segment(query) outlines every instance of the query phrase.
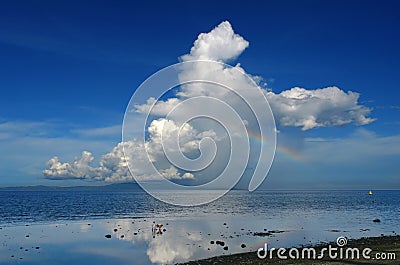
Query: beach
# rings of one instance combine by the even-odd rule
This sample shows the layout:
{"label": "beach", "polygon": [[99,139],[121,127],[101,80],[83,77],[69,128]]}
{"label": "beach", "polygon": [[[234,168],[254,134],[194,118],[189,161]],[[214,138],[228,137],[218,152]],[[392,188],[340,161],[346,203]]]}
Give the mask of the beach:
{"label": "beach", "polygon": [[[67,221],[18,225],[0,225],[0,264],[39,264],[101,264],[105,263],[124,264],[172,264],[190,262],[187,264],[263,264],[267,263],[288,264],[303,262],[295,260],[284,261],[277,259],[259,259],[255,252],[267,243],[270,248],[312,246],[317,246],[317,250],[330,242],[334,242],[337,237],[351,235],[349,231],[345,232],[336,230],[314,232],[314,237],[311,231],[283,229],[284,225],[275,225],[273,230],[262,229],[266,224],[265,220],[254,218],[249,222],[249,217],[236,217],[230,220],[224,216],[219,216],[212,218],[199,217],[195,218],[184,217],[174,218],[148,218],[106,219],[75,221]],[[399,229],[378,237],[368,237],[358,240],[349,238],[349,246],[359,246],[368,247],[376,251],[394,251],[398,259]],[[162,228],[152,233],[153,219],[162,224]],[[380,233],[366,229],[360,234],[369,235]],[[323,240],[317,240],[315,233],[319,235]],[[389,262],[377,264],[394,264]],[[377,225],[371,221],[371,226]]]}
{"label": "beach", "polygon": [[[252,252],[230,255],[214,257],[212,258],[184,263],[180,264],[196,265],[194,264],[266,264],[323,264],[327,265],[334,264],[400,264],[400,236],[381,236],[379,237],[373,237],[350,240],[346,247],[351,248],[363,249],[368,248],[372,249],[372,251],[368,256],[371,258],[367,259],[362,256],[361,254],[359,259],[352,259],[349,254],[349,258],[338,259],[331,259],[328,255],[320,259],[279,259],[275,252],[272,259],[261,259],[257,256],[257,252]],[[316,249],[319,254],[322,248],[328,248],[329,245],[317,245],[315,246],[308,246],[308,248],[312,247]],[[302,253],[303,248],[298,248],[299,253]],[[378,252],[381,257],[380,259],[376,259]],[[336,245],[336,242],[331,242],[331,245]]]}

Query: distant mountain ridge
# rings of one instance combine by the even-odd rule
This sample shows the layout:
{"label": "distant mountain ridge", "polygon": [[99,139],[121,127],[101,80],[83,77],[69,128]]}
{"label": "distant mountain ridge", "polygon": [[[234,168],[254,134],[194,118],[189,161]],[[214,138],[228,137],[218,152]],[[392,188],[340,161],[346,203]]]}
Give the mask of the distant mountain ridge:
{"label": "distant mountain ridge", "polygon": [[44,185],[28,186],[2,187],[0,187],[0,191],[144,191],[137,183],[116,183],[114,184],[105,185],[99,186],[70,186],[66,187],[58,186],[46,186]]}

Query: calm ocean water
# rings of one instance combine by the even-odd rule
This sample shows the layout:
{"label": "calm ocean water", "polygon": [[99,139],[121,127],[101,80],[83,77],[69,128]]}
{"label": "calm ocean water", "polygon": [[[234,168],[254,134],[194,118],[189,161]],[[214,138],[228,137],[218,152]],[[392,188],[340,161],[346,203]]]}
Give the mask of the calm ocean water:
{"label": "calm ocean water", "polygon": [[[206,216],[211,214],[226,215],[248,215],[263,216],[267,218],[278,217],[304,216],[316,214],[322,216],[347,216],[347,219],[368,220],[372,218],[381,218],[394,225],[399,225],[400,207],[400,191],[375,191],[371,197],[366,191],[257,191],[252,193],[245,191],[232,191],[215,202],[196,207],[181,207],[173,206],[163,203],[140,191],[133,192],[125,191],[121,192],[109,191],[96,192],[86,191],[0,191],[0,224],[12,224],[38,222],[45,222],[61,220],[74,220],[108,218],[135,218],[158,217],[193,217]],[[191,193],[179,193],[173,192],[170,196],[185,196],[189,201]],[[213,191],[206,191],[201,194],[205,196]]]}
{"label": "calm ocean water", "polygon": [[[365,236],[395,235],[400,233],[400,191],[375,191],[371,197],[367,191],[259,191],[251,193],[244,191],[232,191],[225,196],[209,204],[197,207],[175,207],[158,201],[143,192],[43,191],[0,191],[0,264],[89,264],[145,264],[172,264],[215,256],[256,250],[267,242],[270,247],[287,247],[334,241],[339,236],[358,238]],[[165,229],[161,233],[153,234],[151,228],[153,221],[163,224]],[[181,196],[190,201],[192,193],[174,193],[169,196]],[[217,240],[223,241],[226,248],[210,243]],[[200,196],[209,196],[212,191],[200,193]],[[373,222],[377,217],[381,222]]]}

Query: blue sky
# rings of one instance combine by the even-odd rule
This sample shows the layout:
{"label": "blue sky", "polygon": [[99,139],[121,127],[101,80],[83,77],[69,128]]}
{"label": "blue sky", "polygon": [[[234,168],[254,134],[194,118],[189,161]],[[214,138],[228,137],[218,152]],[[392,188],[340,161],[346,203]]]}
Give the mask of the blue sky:
{"label": "blue sky", "polygon": [[[400,134],[398,78],[400,67],[400,17],[397,12],[400,4],[396,1],[280,1],[261,3],[248,1],[239,5],[233,2],[153,2],[137,4],[131,1],[104,2],[58,1],[16,1],[0,3],[0,186],[35,184],[64,185],[82,184],[86,182],[70,179],[55,181],[44,179],[42,173],[50,157],[59,156],[62,161],[70,161],[84,150],[90,150],[96,158],[110,151],[121,139],[121,127],[124,111],[133,92],[148,76],[164,67],[177,62],[179,56],[188,53],[199,33],[208,32],[224,20],[228,20],[236,32],[249,41],[250,45],[237,60],[248,73],[262,76],[276,94],[297,86],[312,90],[336,85],[344,91],[354,91],[360,93],[359,103],[373,110],[369,116],[378,120],[366,125],[358,126],[350,124],[342,127],[317,128],[305,131],[295,128],[282,129],[281,139],[302,139],[290,144],[299,147],[297,151],[308,163],[282,159],[273,164],[269,179],[271,188],[307,187],[313,182],[316,188],[364,188],[361,184],[369,171],[380,178],[367,178],[368,186],[383,188],[400,188],[399,173],[396,163],[399,153],[395,151],[365,157],[360,154],[359,164],[348,165],[344,162],[335,167],[307,157],[307,148],[316,148],[323,153],[319,146],[308,147],[307,139],[333,139],[340,142],[336,146],[352,146],[352,140],[363,139],[365,150],[358,146],[363,154],[381,152],[380,148],[366,149],[371,145],[379,146],[380,140],[400,151],[398,138]],[[375,161],[378,166],[371,168],[362,166]],[[325,152],[334,152],[334,147],[328,146]],[[289,163],[288,170],[279,169]],[[328,178],[319,178],[325,174],[332,175]]]}

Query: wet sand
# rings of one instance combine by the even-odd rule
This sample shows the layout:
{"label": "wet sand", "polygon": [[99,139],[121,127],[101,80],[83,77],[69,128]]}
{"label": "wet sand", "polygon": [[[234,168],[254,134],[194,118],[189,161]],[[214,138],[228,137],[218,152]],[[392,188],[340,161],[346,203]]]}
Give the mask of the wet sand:
{"label": "wet sand", "polygon": [[[182,217],[154,218],[101,219],[95,220],[66,221],[43,223],[16,224],[0,225],[0,264],[27,264],[31,265],[54,264],[62,265],[77,264],[95,265],[102,264],[122,264],[126,265],[139,264],[143,265],[158,264],[174,264],[193,260],[189,264],[321,264],[321,261],[281,261],[276,258],[271,260],[267,259],[263,260],[258,259],[255,251],[268,242],[268,249],[274,248],[320,244],[319,248],[340,236],[355,238],[366,237],[361,240],[349,240],[349,246],[358,245],[368,247],[376,251],[390,250],[395,251],[396,257],[400,258],[399,247],[399,230],[394,231],[392,225],[370,221],[357,228],[347,229],[337,226],[322,230],[316,230],[315,226],[303,227],[301,222],[298,226],[288,223],[267,221],[263,218],[258,218],[247,216],[235,216],[234,220],[223,216],[214,216],[205,218],[186,218]],[[164,226],[153,234],[151,229],[154,221]],[[379,262],[374,264],[400,264],[399,260],[395,262]],[[365,262],[352,260],[350,264],[368,264]],[[382,234],[387,235],[377,238],[371,238]]]}
{"label": "wet sand", "polygon": [[[360,251],[360,259],[331,259],[326,255],[321,260],[315,259],[311,260],[307,259],[298,259],[300,260],[291,259],[283,260],[278,258],[275,251],[272,259],[267,258],[262,260],[258,257],[256,252],[249,252],[245,253],[221,256],[196,261],[192,261],[180,264],[187,264],[191,265],[198,264],[336,264],[396,264],[400,264],[400,236],[396,235],[397,236],[391,236],[369,237],[358,239],[349,240],[347,244],[344,248],[358,248]],[[394,253],[395,257],[394,259],[379,260],[375,259],[376,253]],[[372,251],[369,255],[372,259],[366,259],[362,257],[361,250],[369,247]],[[321,249],[326,247],[330,244],[325,244],[323,245],[317,245],[313,246],[316,250],[320,254]],[[336,242],[329,243],[334,247],[337,247]],[[303,248],[297,248],[301,254]],[[304,246],[307,247],[312,247],[310,246]]]}

